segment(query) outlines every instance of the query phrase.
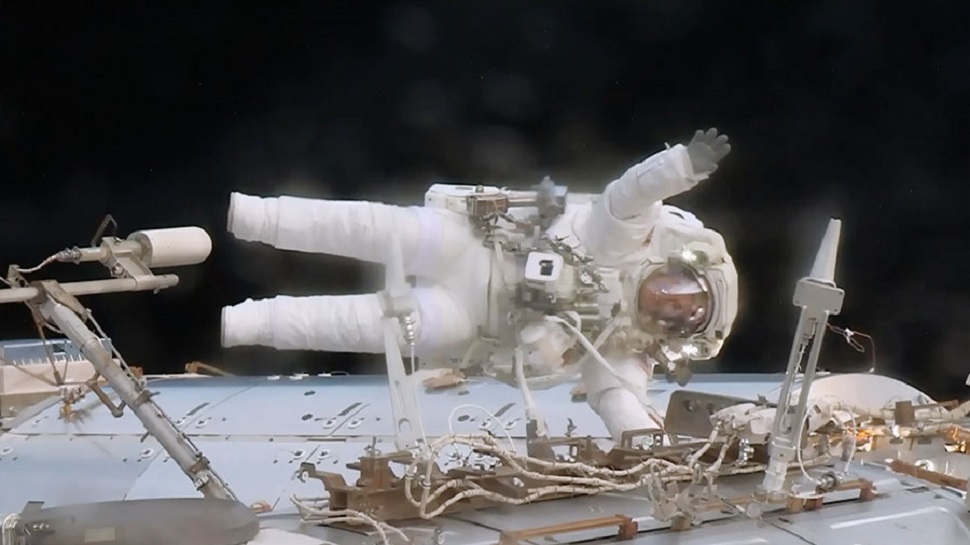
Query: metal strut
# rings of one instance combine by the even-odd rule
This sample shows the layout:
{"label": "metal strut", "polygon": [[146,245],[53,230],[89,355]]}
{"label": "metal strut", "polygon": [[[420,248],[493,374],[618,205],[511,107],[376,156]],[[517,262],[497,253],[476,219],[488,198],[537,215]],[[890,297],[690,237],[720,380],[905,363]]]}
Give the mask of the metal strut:
{"label": "metal strut", "polygon": [[74,297],[62,291],[54,281],[40,282],[43,296],[39,303],[31,303],[44,318],[54,323],[81,351],[124,403],[136,415],[147,431],[164,449],[192,481],[194,486],[207,498],[236,499],[229,487],[209,466],[209,462],[190,440],[152,399],[152,394],[142,383],[123,369],[103,346],[100,338],[92,332],[76,312],[81,305]]}
{"label": "metal strut", "polygon": [[[811,386],[815,377],[818,359],[829,316],[840,314],[845,292],[835,285],[834,276],[841,226],[841,220],[831,218],[810,275],[798,281],[792,302],[801,308],[800,318],[794,338],[784,382],[779,396],[777,413],[773,425],[769,450],[769,461],[762,487],[769,494],[782,494],[789,463],[796,462],[796,453],[801,447],[801,440]],[[804,365],[798,402],[792,405],[790,396],[809,345],[808,358]]]}
{"label": "metal strut", "polygon": [[[11,266],[7,281],[11,289],[0,289],[0,303],[26,303],[39,323],[52,323],[81,350],[100,376],[104,377],[123,403],[118,408],[98,387],[96,378],[88,383],[115,417],[121,417],[125,406],[129,407],[151,436],[159,443],[206,498],[237,499],[229,487],[209,465],[208,460],[152,399],[152,394],[145,386],[144,381],[133,374],[117,350],[113,353],[103,346],[102,339],[85,324],[89,319],[102,335],[100,328],[88,311],[74,296],[79,295],[132,291],[156,291],[177,285],[178,277],[174,275],[154,275],[150,267],[191,265],[203,262],[211,252],[211,241],[205,231],[196,226],[135,232],[124,240],[112,236],[103,238],[99,246],[66,249],[51,256],[40,265],[30,269]],[[53,280],[44,280],[27,283],[22,275],[36,272],[49,263],[58,262],[78,263],[98,261],[111,272],[111,279],[61,284]]]}
{"label": "metal strut", "polygon": [[417,332],[413,316],[418,309],[410,287],[405,276],[402,251],[396,234],[392,234],[387,243],[388,258],[385,268],[385,289],[380,292],[381,303],[384,314],[383,327],[385,346],[385,356],[388,375],[391,407],[395,425],[395,445],[400,450],[411,450],[417,448],[423,441],[423,425],[414,382],[415,376],[407,374],[398,340],[398,325],[411,351],[412,363]]}

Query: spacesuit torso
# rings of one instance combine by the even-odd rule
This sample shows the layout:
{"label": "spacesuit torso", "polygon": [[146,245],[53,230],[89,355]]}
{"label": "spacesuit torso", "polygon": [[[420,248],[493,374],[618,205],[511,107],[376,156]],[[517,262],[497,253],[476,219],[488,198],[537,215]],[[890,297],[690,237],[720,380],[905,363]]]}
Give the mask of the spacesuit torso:
{"label": "spacesuit torso", "polygon": [[[734,270],[720,235],[704,226],[694,215],[670,205],[659,206],[648,235],[619,260],[589,250],[588,240],[602,239],[616,229],[614,217],[603,219],[604,211],[596,208],[601,196],[588,194],[560,195],[562,202],[558,213],[542,219],[523,192],[508,191],[494,187],[436,184],[426,193],[425,206],[454,216],[454,221],[466,221],[480,244],[469,246],[453,266],[462,271],[447,271],[437,276],[451,278],[451,289],[463,294],[478,334],[472,345],[464,344],[426,360],[425,365],[455,367],[483,366],[490,374],[511,379],[511,350],[524,348],[528,376],[536,386],[556,384],[559,380],[542,380],[552,375],[566,379],[583,350],[577,350],[577,337],[563,324],[542,319],[557,314],[572,317],[575,328],[591,341],[608,329],[605,346],[628,352],[643,352],[658,344],[667,352],[682,353],[688,346],[694,359],[708,359],[717,353],[730,328],[734,310],[730,304],[707,305],[703,327],[681,336],[645,328],[636,303],[642,280],[677,259],[692,267],[691,260],[706,259],[703,272],[708,289],[720,295],[733,290]],[[502,217],[484,221],[480,211],[499,206]],[[597,257],[608,261],[612,266],[599,265]],[[728,295],[719,298],[731,303]]]}

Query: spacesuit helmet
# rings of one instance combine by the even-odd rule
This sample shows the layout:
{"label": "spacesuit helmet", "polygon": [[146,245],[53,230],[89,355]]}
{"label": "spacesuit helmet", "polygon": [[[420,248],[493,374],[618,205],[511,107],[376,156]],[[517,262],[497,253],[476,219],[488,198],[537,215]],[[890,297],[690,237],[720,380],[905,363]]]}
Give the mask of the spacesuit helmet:
{"label": "spacesuit helmet", "polygon": [[642,276],[637,287],[636,314],[641,327],[647,332],[666,337],[688,338],[702,331],[709,323],[713,313],[714,297],[707,279],[699,269],[683,261],[672,259],[665,264],[652,269]]}
{"label": "spacesuit helmet", "polygon": [[717,356],[731,332],[738,308],[738,281],[735,266],[720,234],[695,220],[669,222],[662,231],[656,231],[650,254],[628,273],[624,282],[625,304],[628,314],[648,342],[668,353],[695,360],[709,360]]}

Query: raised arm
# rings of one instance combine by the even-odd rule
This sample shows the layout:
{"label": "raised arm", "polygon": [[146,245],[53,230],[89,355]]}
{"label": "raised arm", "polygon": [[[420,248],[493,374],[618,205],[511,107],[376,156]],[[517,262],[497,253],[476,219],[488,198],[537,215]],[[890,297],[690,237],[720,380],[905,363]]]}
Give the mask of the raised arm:
{"label": "raised arm", "polygon": [[659,215],[663,200],[690,190],[716,170],[718,162],[731,151],[728,137],[712,128],[705,132],[698,130],[687,146],[679,144],[655,154],[629,169],[619,178],[608,185],[592,209],[586,225],[585,241],[587,250],[601,266],[616,266],[646,243]]}

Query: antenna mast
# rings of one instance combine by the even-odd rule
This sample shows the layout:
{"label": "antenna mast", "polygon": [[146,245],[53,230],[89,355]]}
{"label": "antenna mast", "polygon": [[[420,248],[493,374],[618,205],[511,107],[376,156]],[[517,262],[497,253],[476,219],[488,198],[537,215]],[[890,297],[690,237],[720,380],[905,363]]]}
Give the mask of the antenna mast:
{"label": "antenna mast", "polygon": [[[815,377],[818,359],[829,316],[840,314],[845,292],[836,286],[834,276],[841,230],[841,220],[831,218],[819,249],[810,275],[797,281],[793,299],[794,305],[801,307],[800,318],[793,342],[785,378],[779,398],[769,448],[769,461],[762,487],[769,494],[781,494],[789,465],[796,461],[796,452],[800,449],[810,390]],[[792,404],[791,393],[807,350],[808,358],[804,365],[798,401]]]}

